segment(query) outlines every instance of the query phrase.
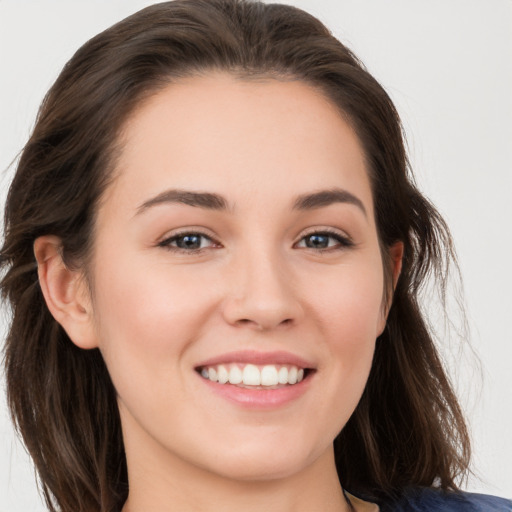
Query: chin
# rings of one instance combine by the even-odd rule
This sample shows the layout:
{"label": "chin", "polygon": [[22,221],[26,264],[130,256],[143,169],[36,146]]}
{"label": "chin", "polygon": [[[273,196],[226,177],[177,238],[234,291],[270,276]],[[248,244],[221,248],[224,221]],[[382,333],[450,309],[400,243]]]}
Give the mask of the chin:
{"label": "chin", "polygon": [[226,448],[222,454],[211,454],[210,458],[211,462],[208,466],[208,470],[225,478],[244,482],[276,480],[288,478],[302,471],[312,464],[324,454],[332,451],[332,443],[330,443],[321,450],[308,449],[303,443],[275,442],[264,444],[247,442],[241,445],[233,444],[230,448]]}
{"label": "chin", "polygon": [[255,457],[239,458],[231,462],[228,461],[219,468],[210,468],[217,474],[228,479],[243,482],[261,482],[273,480],[279,480],[291,477],[305,468],[309,463],[299,458],[269,457],[265,460],[261,457]]}

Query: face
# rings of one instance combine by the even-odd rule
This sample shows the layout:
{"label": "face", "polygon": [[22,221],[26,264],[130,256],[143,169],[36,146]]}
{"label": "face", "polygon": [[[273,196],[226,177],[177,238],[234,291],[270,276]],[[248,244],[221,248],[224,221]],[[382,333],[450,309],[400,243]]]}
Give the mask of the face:
{"label": "face", "polygon": [[118,394],[128,460],[150,460],[154,463],[200,468],[227,478],[264,479],[290,475],[331,454],[332,441],[356,408],[369,374],[376,338],[384,328],[382,260],[375,226],[371,190],[361,146],[352,129],[322,95],[306,84],[273,80],[243,81],[221,73],[171,84],[140,107],[125,126],[116,178],[105,194],[98,213],[92,268],[93,290],[92,311],[95,344],[100,348]]}

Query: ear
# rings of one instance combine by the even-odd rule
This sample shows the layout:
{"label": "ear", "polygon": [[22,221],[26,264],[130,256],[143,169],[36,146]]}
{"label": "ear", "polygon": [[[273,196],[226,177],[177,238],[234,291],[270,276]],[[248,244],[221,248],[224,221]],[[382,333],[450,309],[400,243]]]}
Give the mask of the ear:
{"label": "ear", "polygon": [[58,237],[48,235],[37,238],[34,243],[34,252],[38,265],[39,282],[47,305],[53,317],[64,329],[74,344],[83,349],[89,349],[97,347],[97,343],[94,326],[91,303],[89,292],[82,271],[69,269],[63,261],[61,253],[62,244]]}
{"label": "ear", "polygon": [[393,295],[395,289],[401,272],[404,250],[404,246],[403,242],[399,241],[393,244],[388,250],[389,254],[389,258],[388,260],[391,266],[392,283],[392,291],[388,298],[387,303],[383,304],[381,317],[378,329],[378,337],[383,332],[386,325],[387,317],[391,306]]}
{"label": "ear", "polygon": [[402,265],[404,250],[404,245],[402,241],[398,241],[393,244],[389,249],[390,259],[392,265],[393,291],[396,289],[397,282],[400,275],[402,269]]}

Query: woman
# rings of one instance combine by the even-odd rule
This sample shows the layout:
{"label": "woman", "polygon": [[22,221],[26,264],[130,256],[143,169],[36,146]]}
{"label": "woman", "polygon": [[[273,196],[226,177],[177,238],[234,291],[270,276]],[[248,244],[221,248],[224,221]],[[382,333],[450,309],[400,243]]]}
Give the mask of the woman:
{"label": "woman", "polygon": [[37,468],[50,510],[146,511],[230,509],[279,510],[430,510],[507,510],[508,501],[456,492],[456,481],[468,468],[469,442],[464,421],[417,302],[417,292],[430,272],[442,275],[445,261],[451,257],[450,237],[441,218],[410,182],[398,115],[385,92],[357,61],[318,21],[297,9],[246,2],[185,0],[151,6],[97,36],[76,53],[46,97],[33,134],[22,155],[7,201],[2,288],[14,311],[5,351],[10,408]]}

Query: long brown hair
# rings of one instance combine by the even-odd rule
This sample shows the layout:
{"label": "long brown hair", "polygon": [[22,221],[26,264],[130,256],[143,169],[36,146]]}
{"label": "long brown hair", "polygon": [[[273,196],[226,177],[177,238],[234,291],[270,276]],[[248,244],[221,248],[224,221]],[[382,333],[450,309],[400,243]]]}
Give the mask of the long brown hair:
{"label": "long brown hair", "polygon": [[418,294],[427,277],[435,276],[444,287],[446,265],[454,256],[447,227],[433,206],[417,191],[410,174],[399,117],[388,95],[351,52],[315,18],[294,7],[241,0],[177,0],[145,8],[88,41],[66,65],[42,103],[32,136],[23,150],[5,207],[5,240],[0,256],[4,276],[0,288],[13,313],[5,348],[8,401],[13,418],[36,465],[42,488],[49,510],[68,512],[119,511],[128,493],[127,470],[115,392],[99,350],[84,351],[75,346],[49,312],[40,289],[32,246],[36,237],[51,233],[61,239],[63,258],[69,266],[85,266],[92,247],[96,207],[115,170],[119,134],[124,122],[142,100],[178,78],[219,69],[244,77],[261,76],[301,80],[321,90],[350,122],[363,144],[374,197],[376,221],[383,255],[396,240],[404,243],[403,269],[395,290],[386,328],[378,340],[371,373],[359,406],[334,442],[337,470],[346,489],[379,500],[397,494],[410,485],[456,488],[457,477],[468,471],[469,441],[463,416],[418,303]]}

